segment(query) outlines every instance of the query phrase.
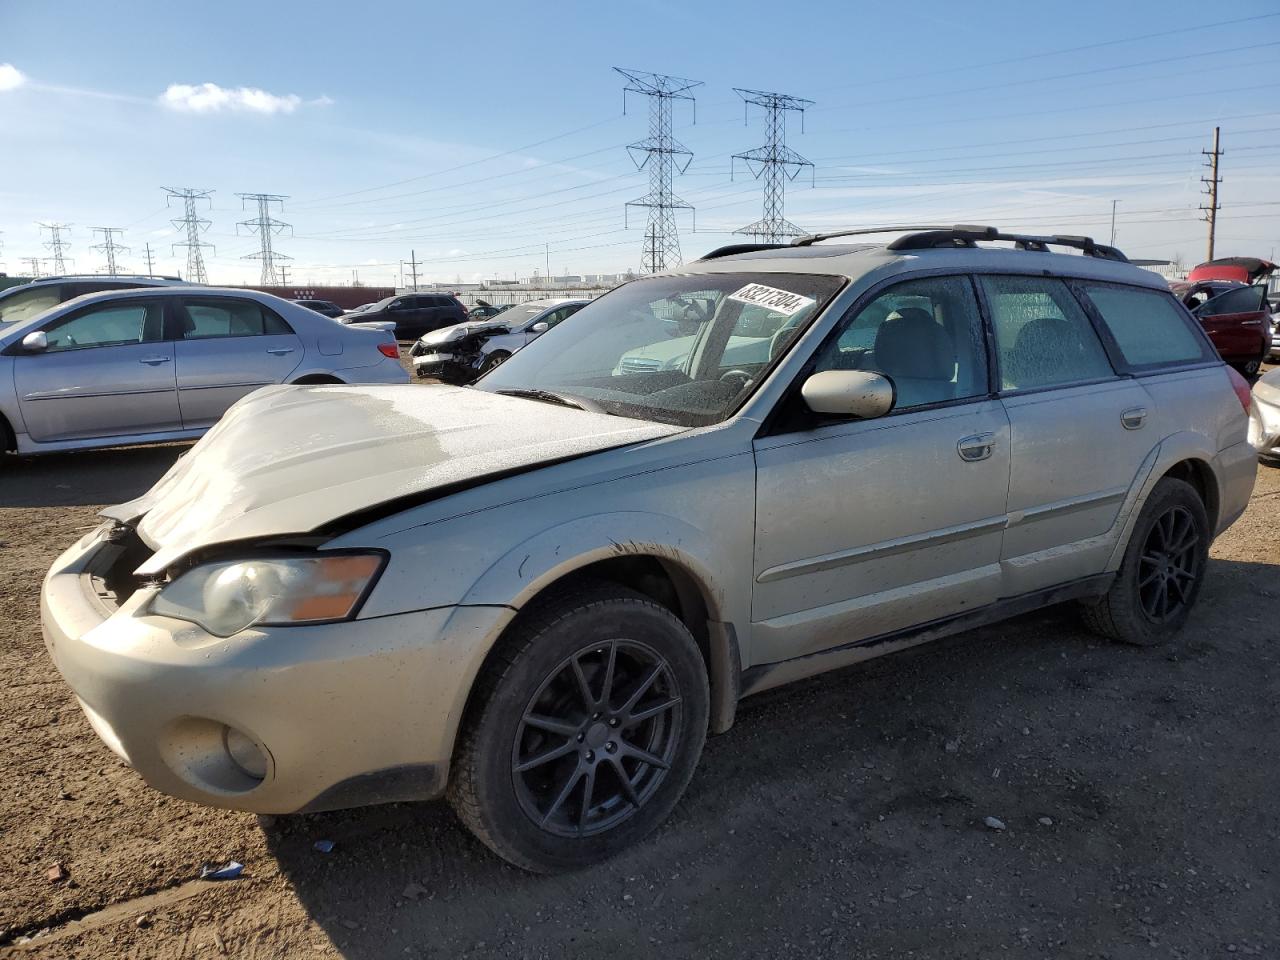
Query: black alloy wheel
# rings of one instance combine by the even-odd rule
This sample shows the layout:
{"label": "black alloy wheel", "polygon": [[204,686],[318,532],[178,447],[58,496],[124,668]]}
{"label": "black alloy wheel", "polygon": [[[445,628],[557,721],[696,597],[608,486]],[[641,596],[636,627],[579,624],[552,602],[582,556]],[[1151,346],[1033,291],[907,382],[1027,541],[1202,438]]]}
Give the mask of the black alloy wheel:
{"label": "black alloy wheel", "polygon": [[1166,476],[1156,483],[1134,522],[1122,560],[1106,593],[1098,599],[1081,603],[1085,623],[1096,633],[1126,643],[1148,646],[1165,643],[1179,631],[1191,613],[1204,580],[1212,534],[1207,509],[1197,489],[1184,480]]}
{"label": "black alloy wheel", "polygon": [[1171,508],[1159,516],[1151,527],[1139,559],[1138,592],[1143,611],[1153,623],[1165,623],[1180,613],[1194,598],[1193,588],[1199,578],[1201,564],[1199,547],[1201,539],[1195,519],[1188,508],[1179,505]]}
{"label": "black alloy wheel", "polygon": [[674,611],[621,584],[583,579],[557,586],[522,610],[491,652],[473,691],[450,769],[448,795],[461,820],[487,846],[513,864],[541,874],[577,869],[609,858],[647,835],[671,812],[693,776],[706,736],[709,711],[709,686],[705,662],[694,637]]}

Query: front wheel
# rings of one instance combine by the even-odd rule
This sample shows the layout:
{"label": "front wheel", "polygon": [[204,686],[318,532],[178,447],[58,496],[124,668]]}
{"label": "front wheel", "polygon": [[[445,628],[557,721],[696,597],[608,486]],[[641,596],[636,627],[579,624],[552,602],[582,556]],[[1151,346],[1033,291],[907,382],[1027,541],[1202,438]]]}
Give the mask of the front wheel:
{"label": "front wheel", "polygon": [[695,642],[684,624],[666,608],[633,591],[611,584],[594,584],[564,592],[521,615],[481,677],[476,695],[480,704],[466,720],[456,758],[448,796],[463,821],[478,838],[507,861],[533,872],[552,873],[583,867],[602,860],[644,837],[670,813],[691,779],[706,737],[709,703],[707,676]]}
{"label": "front wheel", "polygon": [[1181,480],[1165,477],[1157,483],[1138,517],[1116,579],[1105,597],[1083,606],[1086,624],[1095,632],[1120,642],[1151,646],[1166,642],[1184,625],[1197,598],[1204,579],[1211,537],[1206,510],[1195,488]]}
{"label": "front wheel", "polygon": [[482,377],[496,367],[502,364],[505,360],[509,358],[510,354],[501,351],[497,351],[485,357],[481,365],[477,378]]}

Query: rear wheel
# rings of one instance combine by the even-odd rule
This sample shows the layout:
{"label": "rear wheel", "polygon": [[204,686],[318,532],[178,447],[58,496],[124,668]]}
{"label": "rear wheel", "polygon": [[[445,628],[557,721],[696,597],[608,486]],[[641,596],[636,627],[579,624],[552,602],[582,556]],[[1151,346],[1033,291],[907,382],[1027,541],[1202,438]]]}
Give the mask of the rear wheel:
{"label": "rear wheel", "polygon": [[1084,606],[1085,621],[1092,630],[1115,640],[1141,645],[1156,645],[1167,641],[1183,626],[1199,594],[1207,563],[1210,533],[1206,510],[1196,490],[1186,482],[1167,476],[1158,482],[1139,515],[1116,579],[1108,593],[1098,601]]}
{"label": "rear wheel", "polygon": [[709,697],[704,665],[690,632],[670,611],[637,593],[615,585],[601,584],[561,594],[520,617],[479,682],[480,707],[471,713],[462,733],[448,795],[459,815],[476,836],[505,860],[536,873],[560,872],[598,862],[642,838],[669,814],[690,780],[706,736]]}
{"label": "rear wheel", "polygon": [[1257,377],[1260,371],[1261,365],[1261,360],[1254,360],[1245,363],[1233,364],[1236,370],[1244,376],[1251,380]]}

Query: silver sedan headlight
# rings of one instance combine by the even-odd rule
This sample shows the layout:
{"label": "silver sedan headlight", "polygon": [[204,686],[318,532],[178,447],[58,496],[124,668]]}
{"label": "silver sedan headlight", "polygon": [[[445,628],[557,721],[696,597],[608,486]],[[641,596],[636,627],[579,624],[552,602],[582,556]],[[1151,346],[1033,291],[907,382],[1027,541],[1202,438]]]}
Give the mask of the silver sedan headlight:
{"label": "silver sedan headlight", "polygon": [[145,612],[190,621],[216,636],[227,637],[254,625],[301,625],[344,620],[353,617],[375,582],[386,558],[383,553],[337,553],[305,556],[271,557],[209,563],[192,568],[161,588]]}

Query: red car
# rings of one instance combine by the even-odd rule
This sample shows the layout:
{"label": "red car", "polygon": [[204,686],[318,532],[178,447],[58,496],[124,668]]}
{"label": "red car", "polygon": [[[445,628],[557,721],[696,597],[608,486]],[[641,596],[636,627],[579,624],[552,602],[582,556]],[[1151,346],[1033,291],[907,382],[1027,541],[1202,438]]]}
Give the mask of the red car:
{"label": "red car", "polygon": [[1271,348],[1272,320],[1268,304],[1266,279],[1276,268],[1275,264],[1256,258],[1233,257],[1206,262],[1192,270],[1187,281],[1170,283],[1174,292],[1198,319],[1222,358],[1246,376],[1255,377]]}

